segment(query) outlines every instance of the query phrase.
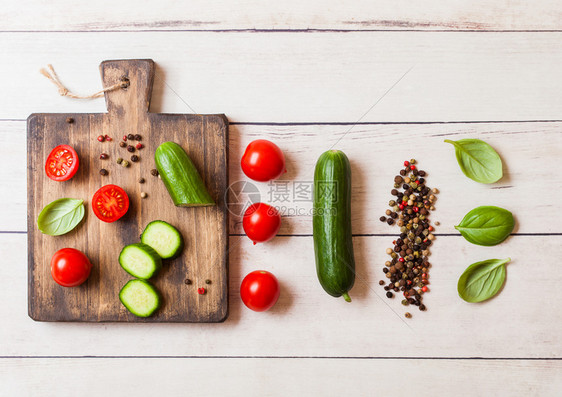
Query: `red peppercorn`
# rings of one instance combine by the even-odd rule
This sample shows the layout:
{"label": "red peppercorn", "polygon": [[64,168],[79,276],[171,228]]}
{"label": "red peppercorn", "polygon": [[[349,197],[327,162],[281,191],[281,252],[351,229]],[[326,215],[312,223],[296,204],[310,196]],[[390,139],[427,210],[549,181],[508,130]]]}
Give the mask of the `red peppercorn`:
{"label": "red peppercorn", "polygon": [[410,168],[411,170],[415,170],[416,168],[416,166],[415,165],[411,165]]}
{"label": "red peppercorn", "polygon": [[404,161],[404,166],[406,167],[410,165],[409,161]]}
{"label": "red peppercorn", "polygon": [[124,135],[122,139],[124,140],[122,141],[127,141],[127,135]]}
{"label": "red peppercorn", "polygon": [[435,229],[431,226],[430,225],[428,229],[430,232],[434,230]]}
{"label": "red peppercorn", "polygon": [[412,284],[412,281],[411,280],[407,280],[407,284],[410,285]]}
{"label": "red peppercorn", "polygon": [[112,138],[106,134],[105,136],[105,140],[108,141],[112,141]]}
{"label": "red peppercorn", "polygon": [[420,184],[419,180],[416,180],[415,182],[418,186]]}
{"label": "red peppercorn", "polygon": [[427,274],[425,273],[423,273],[422,276],[422,278],[427,278]]}
{"label": "red peppercorn", "polygon": [[417,213],[418,211],[419,213],[419,208],[415,206],[413,207],[413,211]]}
{"label": "red peppercorn", "polygon": [[404,297],[408,297],[409,295],[409,294],[407,291],[403,293]]}
{"label": "red peppercorn", "polygon": [[100,142],[104,142],[105,138],[103,135],[101,135],[97,137],[97,140]]}
{"label": "red peppercorn", "polygon": [[139,143],[135,145],[136,149],[140,150],[141,149],[144,147],[142,143]]}
{"label": "red peppercorn", "polygon": [[400,204],[399,207],[400,210],[403,210],[405,208],[403,204]]}
{"label": "red peppercorn", "polygon": [[403,259],[402,257],[397,260],[400,262],[404,262],[404,257]]}
{"label": "red peppercorn", "polygon": [[422,286],[422,291],[425,292],[429,291],[428,290],[428,289],[425,285],[423,288]]}
{"label": "red peppercorn", "polygon": [[198,294],[202,295],[206,293],[206,289],[201,287],[202,288],[198,288],[197,293],[198,291]]}

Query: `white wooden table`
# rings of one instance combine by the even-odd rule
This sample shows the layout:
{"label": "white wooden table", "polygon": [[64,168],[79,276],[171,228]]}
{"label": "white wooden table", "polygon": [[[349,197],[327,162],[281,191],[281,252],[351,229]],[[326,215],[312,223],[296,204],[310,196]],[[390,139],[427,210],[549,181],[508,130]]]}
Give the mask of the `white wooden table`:
{"label": "white wooden table", "polygon": [[[240,4],[226,1],[93,2],[21,0],[4,2],[0,10],[1,85],[0,108],[0,318],[0,395],[146,394],[309,395],[490,395],[553,396],[562,394],[562,316],[559,293],[562,277],[562,225],[560,217],[562,126],[562,2],[551,0],[424,1],[286,2],[248,0]],[[27,317],[26,220],[26,117],[33,112],[104,112],[104,100],[78,101],[59,97],[51,84],[37,70],[51,62],[70,89],[88,94],[101,88],[97,66],[103,59],[152,58],[158,63],[151,111],[158,112],[225,113],[232,122],[230,137],[230,181],[244,180],[237,163],[246,144],[256,138],[272,139],[285,151],[288,161],[287,179],[308,181],[317,156],[334,144],[350,156],[354,175],[354,240],[357,259],[357,280],[351,305],[327,296],[316,281],[309,216],[286,216],[280,237],[267,244],[252,246],[235,218],[231,221],[230,288],[230,316],[224,324],[104,324],[36,323]],[[393,229],[377,221],[389,199],[390,183],[402,160],[415,157],[429,173],[428,182],[442,191],[433,219],[442,222],[432,251],[431,292],[425,299],[429,310],[405,321],[399,299],[387,300],[378,282]],[[469,209],[482,204],[495,204],[512,210],[518,222],[513,236],[495,248],[471,246],[452,228]],[[498,150],[508,171],[497,185],[479,185],[461,175],[451,148],[442,139],[483,138]],[[456,294],[456,281],[467,265],[480,259],[511,257],[505,289],[494,300],[478,305],[464,303]],[[281,299],[269,313],[255,313],[243,308],[237,290],[245,273],[260,268],[274,272],[282,283]]]}

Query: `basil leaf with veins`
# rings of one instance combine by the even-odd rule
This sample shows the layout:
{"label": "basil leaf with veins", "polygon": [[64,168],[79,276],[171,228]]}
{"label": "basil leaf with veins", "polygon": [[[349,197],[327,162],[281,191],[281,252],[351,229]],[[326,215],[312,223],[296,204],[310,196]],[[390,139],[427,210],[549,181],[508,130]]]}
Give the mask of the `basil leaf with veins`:
{"label": "basil leaf with veins", "polygon": [[468,212],[459,224],[455,227],[462,235],[466,240],[474,244],[485,246],[492,246],[500,243],[508,237],[514,228],[515,222],[511,212],[503,208],[492,206],[480,206]]}
{"label": "basil leaf with veins", "polygon": [[66,234],[75,228],[80,222],[83,219],[85,211],[82,199],[61,198],[54,201],[45,206],[38,217],[37,224],[40,231],[45,234],[55,236]]}
{"label": "basil leaf with veins", "polygon": [[462,172],[468,177],[477,182],[488,184],[496,182],[501,179],[503,175],[501,158],[495,150],[487,143],[478,139],[465,139],[454,141],[446,139],[445,142],[454,145],[456,157]]}
{"label": "basil leaf with veins", "polygon": [[459,296],[464,300],[472,303],[481,302],[491,298],[497,294],[505,282],[506,274],[506,264],[512,259],[509,258],[505,259],[490,259],[472,264],[466,269],[460,277],[457,286]]}

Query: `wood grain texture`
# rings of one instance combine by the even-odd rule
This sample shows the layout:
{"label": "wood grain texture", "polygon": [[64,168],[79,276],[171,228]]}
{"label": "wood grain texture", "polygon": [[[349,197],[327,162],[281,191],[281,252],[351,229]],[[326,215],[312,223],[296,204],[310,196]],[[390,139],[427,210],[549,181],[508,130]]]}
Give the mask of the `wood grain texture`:
{"label": "wood grain texture", "polygon": [[559,77],[558,65],[562,64],[562,33],[437,33],[433,32],[289,33],[268,33],[158,32],[137,32],[133,33],[0,33],[0,46],[6,59],[14,60],[0,65],[3,75],[11,77],[2,85],[5,98],[20,98],[26,92],[25,100],[8,100],[0,109],[0,119],[22,119],[35,112],[106,112],[103,101],[78,101],[58,96],[55,87],[37,71],[51,62],[65,84],[78,93],[93,93],[101,88],[95,65],[110,57],[137,58],[147,54],[157,61],[152,112],[225,113],[231,122],[380,122],[560,120],[562,81]]}
{"label": "wood grain texture", "polygon": [[76,7],[70,0],[58,0],[47,2],[36,0],[24,0],[16,2],[8,2],[0,12],[0,20],[3,30],[111,31],[212,30],[294,29],[363,30],[377,29],[391,30],[562,30],[561,18],[562,8],[559,2],[551,0],[537,0],[532,3],[522,0],[503,0],[455,1],[444,6],[437,0],[429,0],[422,3],[406,0],[389,1],[379,0],[359,0],[343,4],[335,0],[302,2],[297,0],[289,0],[284,2],[251,0],[234,3],[224,0],[179,2],[171,0],[164,0],[158,3],[158,7],[151,7],[145,3],[133,3],[129,1],[119,1],[101,0]]}
{"label": "wood grain texture", "polygon": [[[356,395],[391,395],[401,396],[405,394],[393,390],[404,381],[404,374],[423,374],[423,383],[416,389],[415,396],[480,396],[495,395],[499,396],[544,397],[559,396],[562,385],[562,361],[462,360],[391,360],[325,359],[292,359],[192,358],[188,359],[172,358],[137,359],[87,358],[59,358],[53,359],[41,358],[37,359],[0,359],[0,392],[5,395],[25,395],[32,394],[66,396],[74,396],[77,390],[87,390],[92,395],[106,394],[109,390],[116,395],[175,395],[189,393],[205,395],[301,396],[310,395],[335,396],[349,395],[351,390]],[[126,379],[136,379],[143,373],[143,382],[127,382]],[[64,383],[55,381],[60,373],[66,374]]]}
{"label": "wood grain texture", "polygon": [[[106,93],[108,114],[32,114],[28,120],[28,184],[29,316],[38,321],[223,322],[228,313],[228,216],[224,196],[228,184],[227,161],[228,120],[222,115],[193,115],[148,113],[155,64],[150,60],[104,61],[100,67],[104,86],[113,85],[124,76],[132,83],[128,88]],[[178,228],[187,242],[180,258],[165,262],[163,270],[152,280],[163,297],[163,306],[152,318],[140,319],[128,312],[119,301],[118,292],[130,277],[119,265],[118,256],[123,246],[139,241],[139,235],[149,222],[157,219],[167,221]],[[162,182],[149,173],[154,167],[154,151],[164,141],[175,141],[184,148],[200,171],[208,189],[218,206],[195,208],[178,208],[174,206]],[[86,220],[70,234],[57,237],[45,236],[36,229],[37,215],[45,205],[60,197],[83,198],[87,209]],[[92,274],[86,283],[76,288],[64,288],[57,285],[50,275],[49,259],[59,248],[72,247],[83,251],[93,264]],[[130,209],[122,219],[113,223],[100,222],[92,212],[90,200],[95,191],[106,184],[115,184],[124,188],[130,199]],[[69,182],[57,183],[47,178],[44,171],[45,158],[56,145],[71,144],[79,154],[80,166],[77,174]],[[118,156],[128,160],[132,154],[117,145],[123,135],[129,133],[142,135],[145,148],[135,151],[141,161],[124,168],[116,163]],[[95,137],[107,133],[114,141],[101,143]],[[197,295],[197,287],[207,287],[207,295]],[[101,152],[109,153],[109,160],[99,160]],[[99,175],[100,167],[109,170],[109,176]],[[140,199],[141,190],[148,193],[148,199]],[[138,184],[139,177],[147,179],[145,184]],[[192,285],[184,284],[186,277],[193,281]],[[73,117],[74,123],[66,123],[67,117]],[[211,285],[205,285],[205,279],[213,280]]]}
{"label": "wood grain texture", "polygon": [[[312,237],[278,237],[268,243],[254,246],[247,237],[230,237],[230,307],[228,320],[220,324],[36,323],[26,315],[26,235],[0,234],[0,256],[8,266],[0,266],[0,277],[2,281],[0,315],[10,320],[8,325],[0,328],[0,355],[96,356],[270,356],[359,357],[562,358],[562,338],[557,325],[562,323],[562,314],[553,295],[562,281],[559,261],[551,259],[562,255],[562,236],[514,236],[494,248],[474,246],[457,236],[439,236],[432,246],[430,260],[433,266],[430,272],[431,290],[424,296],[427,312],[402,306],[399,298],[387,299],[378,281],[383,278],[382,268],[386,259],[385,249],[391,245],[393,237],[355,237],[356,283],[350,293],[352,303],[327,295],[319,284],[315,269]],[[468,304],[457,296],[457,280],[468,265],[480,259],[511,257],[504,288],[494,299],[478,304]],[[281,295],[276,305],[266,313],[252,312],[245,307],[239,297],[239,285],[246,274],[260,268],[276,274],[281,286]],[[414,316],[409,320],[404,318],[406,310]]]}

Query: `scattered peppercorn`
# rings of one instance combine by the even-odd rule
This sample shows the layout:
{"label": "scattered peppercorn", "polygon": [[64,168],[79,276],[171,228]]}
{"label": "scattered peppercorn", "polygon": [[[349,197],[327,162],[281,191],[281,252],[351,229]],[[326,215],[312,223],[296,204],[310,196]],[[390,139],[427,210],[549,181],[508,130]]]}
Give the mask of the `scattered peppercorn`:
{"label": "scattered peppercorn", "polygon": [[102,153],[101,155],[100,153],[100,159],[104,160],[109,158],[109,157],[106,153]]}
{"label": "scattered peppercorn", "polygon": [[134,146],[130,145],[129,146],[128,144],[127,149],[129,152],[134,152],[135,150]]}
{"label": "scattered peppercorn", "polygon": [[382,285],[380,286],[384,285],[385,285],[385,284],[384,280],[380,280],[379,283],[379,285]]}
{"label": "scattered peppercorn", "polygon": [[198,288],[197,293],[198,291],[198,294],[202,295],[206,293],[206,289],[201,287],[202,288]]}
{"label": "scattered peppercorn", "polygon": [[141,143],[138,143],[135,145],[136,149],[140,150],[145,146]]}
{"label": "scattered peppercorn", "polygon": [[126,160],[122,160],[121,165],[126,168],[127,167],[129,166],[129,162]]}
{"label": "scattered peppercorn", "polygon": [[139,157],[136,155],[132,155],[131,157],[131,161],[133,162],[137,162],[139,161]]}
{"label": "scattered peppercorn", "polygon": [[124,135],[122,139],[123,141],[127,141],[127,135]]}
{"label": "scattered peppercorn", "polygon": [[121,141],[119,144],[120,147],[125,148],[127,145],[125,142]]}
{"label": "scattered peppercorn", "polygon": [[127,137],[128,140],[134,140],[134,135],[132,134],[128,134]]}
{"label": "scattered peppercorn", "polygon": [[405,314],[406,319],[407,318],[411,318],[412,317],[411,313],[407,312]]}
{"label": "scattered peppercorn", "polygon": [[187,278],[186,278],[184,282],[187,286],[188,285],[192,284],[191,280]]}
{"label": "scattered peppercorn", "polygon": [[[434,229],[429,220],[430,211],[434,210],[435,195],[439,190],[426,187],[426,171],[416,169],[416,159],[404,162],[404,167],[394,178],[394,188],[390,193],[397,198],[388,202],[390,209],[385,210],[385,216],[379,218],[381,222],[386,222],[390,225],[396,223],[400,228],[400,236],[393,241],[393,248],[387,248],[386,253],[390,256],[390,260],[386,261],[383,271],[387,279],[388,285],[383,281],[379,282],[386,292],[386,296],[391,299],[394,295],[391,291],[397,292],[402,291],[405,299],[401,300],[403,305],[416,305],[423,311],[427,309],[422,303],[422,295],[429,291],[429,269],[431,265],[428,259],[430,253],[428,248],[435,238]],[[412,317],[409,312],[406,317]]]}
{"label": "scattered peppercorn", "polygon": [[104,142],[105,138],[103,135],[99,135],[97,138],[98,141],[100,142]]}
{"label": "scattered peppercorn", "polygon": [[70,124],[74,123],[74,119],[71,117],[67,117],[66,120],[66,122]]}
{"label": "scattered peppercorn", "polygon": [[145,183],[145,179],[141,177],[142,178],[139,178],[138,182],[141,184]]}
{"label": "scattered peppercorn", "polygon": [[147,193],[145,192],[141,192],[141,195],[140,195],[143,199],[147,197]]}
{"label": "scattered peppercorn", "polygon": [[116,162],[118,163],[116,164],[122,164],[123,160],[122,158],[117,158]]}
{"label": "scattered peppercorn", "polygon": [[108,171],[105,169],[100,169],[99,174],[100,172],[100,175],[104,176],[108,175]]}
{"label": "scattered peppercorn", "polygon": [[207,284],[211,284],[211,280],[210,279],[206,279],[208,280],[205,280],[206,285]]}
{"label": "scattered peppercorn", "polygon": [[106,141],[112,141],[112,138],[106,134],[104,137]]}
{"label": "scattered peppercorn", "polygon": [[134,140],[139,141],[143,140],[142,139],[142,138],[140,134],[136,134],[135,136],[134,134]]}
{"label": "scattered peppercorn", "polygon": [[157,169],[153,169],[150,171],[151,175],[156,176],[160,175],[159,174]]}

